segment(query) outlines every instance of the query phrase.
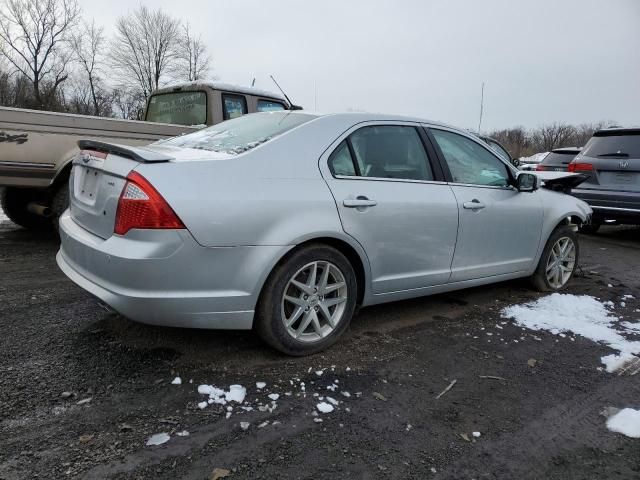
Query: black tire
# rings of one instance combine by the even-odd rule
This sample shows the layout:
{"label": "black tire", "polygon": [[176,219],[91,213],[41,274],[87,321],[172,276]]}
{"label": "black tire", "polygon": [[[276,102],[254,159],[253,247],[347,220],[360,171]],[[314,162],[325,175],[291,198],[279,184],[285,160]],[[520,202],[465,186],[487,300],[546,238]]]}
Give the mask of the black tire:
{"label": "black tire", "polygon": [[59,229],[59,219],[62,214],[69,206],[69,188],[68,183],[65,182],[58,186],[55,192],[51,203],[51,207],[52,215],[50,219],[54,228],[58,233]]}
{"label": "black tire", "polygon": [[0,204],[7,217],[14,223],[27,229],[43,231],[51,229],[52,224],[49,218],[31,213],[27,209],[27,205],[31,202],[47,202],[46,193],[38,190],[22,188],[9,187],[5,187],[2,191],[0,198]]}
{"label": "black tire", "polygon": [[[530,278],[533,285],[537,290],[542,292],[557,291],[563,290],[568,284],[572,278],[578,266],[580,249],[579,248],[578,237],[575,231],[570,227],[566,225],[560,225],[552,232],[548,239],[534,274]],[[549,281],[546,274],[546,269],[552,249],[556,242],[564,236],[572,240],[575,248],[575,259],[572,272],[564,284],[558,288],[553,286]]]}
{"label": "black tire", "polygon": [[602,225],[598,223],[591,223],[589,224],[580,224],[578,228],[580,233],[587,234],[596,234]]}
{"label": "black tire", "polygon": [[[301,356],[320,352],[335,343],[348,327],[355,311],[357,295],[357,282],[354,270],[347,258],[338,250],[323,244],[309,244],[294,251],[276,266],[269,276],[261,294],[256,311],[255,330],[266,343],[283,353],[294,356]],[[281,305],[282,299],[290,279],[305,266],[316,261],[329,262],[339,269],[345,280],[347,296],[343,313],[334,330],[325,337],[311,343],[297,340],[288,333],[284,324]]]}

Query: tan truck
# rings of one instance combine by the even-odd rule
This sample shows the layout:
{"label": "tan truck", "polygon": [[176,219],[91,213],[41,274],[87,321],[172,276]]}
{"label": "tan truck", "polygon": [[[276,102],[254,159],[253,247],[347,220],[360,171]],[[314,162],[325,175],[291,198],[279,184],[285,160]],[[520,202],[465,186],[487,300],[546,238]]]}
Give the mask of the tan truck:
{"label": "tan truck", "polygon": [[57,218],[68,206],[68,181],[72,160],[78,153],[77,141],[81,139],[91,139],[126,145],[144,145],[160,139],[183,134],[251,112],[281,110],[294,108],[284,96],[250,87],[242,87],[216,82],[192,82],[156,90],[148,100],[143,121],[136,121],[0,107],[0,202],[5,214],[15,223],[30,229],[46,229],[57,225]]}

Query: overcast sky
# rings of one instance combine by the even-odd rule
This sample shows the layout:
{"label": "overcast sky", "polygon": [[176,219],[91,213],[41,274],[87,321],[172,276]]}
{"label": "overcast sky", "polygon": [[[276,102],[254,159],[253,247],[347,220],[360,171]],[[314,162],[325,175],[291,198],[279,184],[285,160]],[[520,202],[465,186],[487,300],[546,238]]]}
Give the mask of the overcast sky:
{"label": "overcast sky", "polygon": [[[268,74],[273,74],[294,102],[311,109],[325,111],[363,110],[411,115],[447,122],[464,128],[478,128],[481,83],[485,82],[483,131],[518,125],[529,127],[556,121],[578,123],[612,120],[625,125],[640,125],[640,0],[341,0],[149,0],[143,3],[189,22],[208,44],[213,57],[213,74],[223,81],[248,85],[255,76],[257,88],[274,89]],[[94,18],[112,34],[115,19],[139,5],[129,0],[80,0],[86,19]]]}

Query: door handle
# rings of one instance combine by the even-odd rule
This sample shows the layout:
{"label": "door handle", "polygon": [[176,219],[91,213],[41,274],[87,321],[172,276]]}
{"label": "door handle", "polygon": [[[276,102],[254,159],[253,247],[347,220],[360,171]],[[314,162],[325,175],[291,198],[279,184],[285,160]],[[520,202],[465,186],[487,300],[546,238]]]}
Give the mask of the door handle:
{"label": "door handle", "polygon": [[473,201],[463,203],[463,208],[468,209],[475,210],[479,210],[485,208],[485,204],[481,203],[479,200],[475,199],[471,200]]}
{"label": "door handle", "polygon": [[343,206],[349,208],[354,208],[373,207],[377,205],[377,201],[366,198],[365,196],[359,196],[354,199],[350,198],[343,200]]}

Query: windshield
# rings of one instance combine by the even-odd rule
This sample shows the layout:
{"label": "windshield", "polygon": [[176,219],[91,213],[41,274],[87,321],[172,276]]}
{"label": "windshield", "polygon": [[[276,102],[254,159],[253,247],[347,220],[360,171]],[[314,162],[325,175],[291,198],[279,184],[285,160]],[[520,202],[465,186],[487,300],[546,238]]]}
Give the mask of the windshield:
{"label": "windshield", "polygon": [[640,158],[640,135],[628,134],[630,135],[618,135],[596,136],[592,137],[582,151],[582,155],[594,158],[599,157],[621,157]]}
{"label": "windshield", "polygon": [[158,142],[165,145],[205,150],[230,154],[240,154],[268,141],[296,127],[317,117],[311,115],[285,111],[281,112],[268,112],[245,115],[190,134]]}
{"label": "windshield", "polygon": [[578,152],[550,152],[544,159],[541,163],[548,164],[567,164],[571,162]]}
{"label": "windshield", "polygon": [[206,93],[202,91],[184,92],[165,93],[153,95],[150,99],[146,115],[146,121],[190,126],[201,125],[205,125],[207,120]]}

